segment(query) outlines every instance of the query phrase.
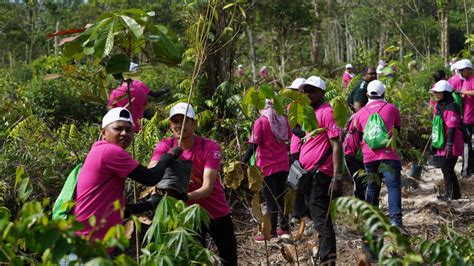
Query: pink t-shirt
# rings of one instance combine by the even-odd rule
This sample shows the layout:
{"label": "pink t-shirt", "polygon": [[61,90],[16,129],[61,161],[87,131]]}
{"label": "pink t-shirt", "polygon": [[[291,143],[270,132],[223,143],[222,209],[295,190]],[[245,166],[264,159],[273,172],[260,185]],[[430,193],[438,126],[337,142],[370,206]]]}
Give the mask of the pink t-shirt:
{"label": "pink t-shirt", "polygon": [[[474,96],[468,95],[463,95],[462,99],[463,105],[463,123],[468,124],[474,124]],[[471,75],[468,79],[463,81],[462,86],[462,91],[470,91],[474,90],[474,75]]]}
{"label": "pink t-shirt", "polygon": [[[326,152],[331,146],[329,139],[337,138],[342,135],[342,130],[337,125],[333,117],[333,111],[331,106],[327,103],[323,103],[320,107],[315,110],[316,119],[320,128],[326,128],[325,132],[309,138],[302,146],[300,156],[300,162],[303,168],[307,170],[312,170]],[[319,169],[323,173],[329,176],[333,176],[333,165],[332,152],[322,164]]]}
{"label": "pink t-shirt", "polygon": [[[256,164],[262,171],[264,176],[266,177],[278,172],[289,172],[289,161],[287,144],[283,141],[278,142],[273,134],[267,117],[262,115],[254,122],[252,134],[249,140],[249,143],[253,143],[258,145],[257,152],[257,159]],[[289,125],[287,121],[288,127],[288,138],[291,138],[292,133]]]}
{"label": "pink t-shirt", "polygon": [[[221,154],[220,145],[214,141],[204,138],[198,136],[194,136],[194,143],[192,149],[184,151],[180,158],[183,160],[192,160],[192,174],[189,185],[189,192],[199,189],[203,183],[203,179],[204,169],[207,168],[220,171]],[[213,190],[209,196],[195,201],[188,200],[187,205],[198,204],[206,210],[212,219],[214,219],[228,215],[230,211],[223,188],[220,177],[217,177],[214,186]],[[151,160],[155,160],[158,161],[163,154],[167,153],[169,149],[178,145],[178,141],[171,138],[166,138],[158,143],[153,153]]]}
{"label": "pink t-shirt", "polygon": [[297,136],[294,134],[292,134],[290,140],[290,154],[294,154],[299,152],[300,151],[301,143],[301,138]]}
{"label": "pink t-shirt", "polygon": [[[139,164],[137,161],[133,160],[129,153],[119,146],[105,141],[97,141],[92,147],[86,158],[78,178],[76,190],[76,204],[73,213],[76,217],[76,220],[84,224],[85,228],[77,233],[84,236],[91,234],[93,239],[103,239],[107,231],[112,227],[123,222],[122,216],[120,210],[114,210],[114,202],[118,200],[122,210],[125,206],[124,187],[126,178]],[[96,225],[91,227],[88,220],[91,216],[95,216],[96,220]]]}
{"label": "pink t-shirt", "polygon": [[[442,116],[444,131],[445,140],[447,140],[448,132],[447,134],[449,128],[455,128],[455,132],[453,140],[453,156],[462,156],[464,147],[463,140],[463,135],[461,129],[461,119],[460,115],[456,112],[451,110],[445,110]],[[437,149],[437,156],[445,156],[445,149]],[[436,113],[436,106],[433,114],[434,116]]]}
{"label": "pink t-shirt", "polygon": [[[378,112],[383,120],[388,131],[390,136],[392,134],[392,130],[395,126],[400,128],[400,113],[397,107],[393,105],[382,100],[372,100],[374,101],[369,101],[369,103],[355,114],[353,120],[354,126],[359,132],[363,132],[370,115],[373,113]],[[392,150],[391,147],[373,150],[367,145],[362,138],[362,152],[365,164],[373,161],[384,160],[400,160],[397,151]]]}
{"label": "pink t-shirt", "polygon": [[[134,123],[134,132],[139,132],[140,128],[138,121],[143,118],[143,113],[148,102],[147,95],[151,90],[142,82],[137,80],[133,80],[130,89],[131,96],[133,100],[131,106],[127,108],[131,112]],[[129,102],[127,96],[127,84],[125,81],[121,86],[113,90],[109,96],[108,105],[114,107],[122,107],[126,106]],[[113,102],[119,99],[121,99],[115,103]]]}
{"label": "pink t-shirt", "polygon": [[360,147],[361,143],[361,139],[358,131],[356,130],[354,125],[351,120],[348,124],[347,133],[346,133],[342,147],[343,147],[343,153],[346,155],[355,156],[357,153]]}
{"label": "pink t-shirt", "polygon": [[353,74],[347,73],[349,72],[344,72],[343,77],[343,86],[344,88],[347,87],[347,86],[353,77]]}
{"label": "pink t-shirt", "polygon": [[460,75],[458,74],[456,74],[449,78],[447,82],[450,84],[454,92],[455,91],[460,90],[462,86],[463,80],[462,80]]}

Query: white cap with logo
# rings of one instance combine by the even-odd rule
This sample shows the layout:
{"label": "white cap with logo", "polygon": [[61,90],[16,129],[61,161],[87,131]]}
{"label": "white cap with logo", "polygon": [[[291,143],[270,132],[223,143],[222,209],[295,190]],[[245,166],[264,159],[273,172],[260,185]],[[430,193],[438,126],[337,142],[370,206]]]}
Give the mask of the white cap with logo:
{"label": "white cap with logo", "polygon": [[445,80],[440,80],[435,84],[433,88],[430,89],[430,91],[437,92],[442,92],[446,91],[448,92],[452,92],[452,88],[450,84]]}
{"label": "white cap with logo", "polygon": [[121,107],[117,107],[109,110],[103,118],[102,121],[102,128],[104,128],[108,125],[114,122],[119,121],[123,121],[130,122],[133,128],[134,125],[131,113],[125,108]]}
{"label": "white cap with logo", "polygon": [[353,68],[352,64],[346,64],[345,68],[347,69],[348,68]]}
{"label": "white cap with logo", "polygon": [[286,88],[293,89],[299,89],[299,87],[300,87],[305,83],[306,79],[302,78],[296,78],[289,87]]}
{"label": "white cap with logo", "polygon": [[461,70],[467,68],[473,69],[472,68],[472,64],[470,60],[466,59],[463,59],[456,62],[456,69]]}
{"label": "white cap with logo", "polygon": [[381,96],[384,94],[385,90],[385,86],[381,81],[377,80],[374,80],[370,82],[367,87],[367,94],[370,96]]}
{"label": "white cap with logo", "polygon": [[310,85],[321,89],[325,91],[326,90],[326,86],[325,83],[320,77],[316,76],[310,76],[308,79],[307,78],[303,84],[304,85]]}
{"label": "white cap with logo", "polygon": [[[192,119],[196,118],[195,117],[195,113],[191,105],[190,104],[188,108],[187,107],[188,105],[187,103],[177,103],[177,104],[173,106],[170,110],[170,113],[169,118],[173,117],[175,115],[179,114],[184,115],[187,113],[188,114],[186,116]],[[187,112],[186,112],[186,108],[187,110]]]}

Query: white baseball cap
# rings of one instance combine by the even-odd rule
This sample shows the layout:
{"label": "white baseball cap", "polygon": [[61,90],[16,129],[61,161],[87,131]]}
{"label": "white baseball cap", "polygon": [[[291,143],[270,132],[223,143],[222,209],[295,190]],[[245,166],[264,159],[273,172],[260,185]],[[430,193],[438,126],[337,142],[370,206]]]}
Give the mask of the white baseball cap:
{"label": "white baseball cap", "polygon": [[457,64],[456,63],[458,62],[455,62],[451,64],[450,67],[450,71],[453,71],[457,69]]}
{"label": "white baseball cap", "polygon": [[440,80],[435,84],[433,88],[430,89],[430,91],[438,92],[442,92],[446,91],[448,92],[452,92],[452,88],[450,84],[445,80]]}
{"label": "white baseball cap", "polygon": [[370,96],[381,96],[384,94],[385,90],[385,86],[381,81],[377,80],[374,80],[370,82],[367,87],[367,94]]}
{"label": "white baseball cap", "polygon": [[299,89],[299,87],[300,87],[305,83],[306,79],[302,78],[296,78],[289,87],[286,88],[293,89]]}
{"label": "white baseball cap", "polygon": [[348,68],[353,68],[352,64],[346,64],[345,68],[347,69]]}
{"label": "white baseball cap", "polygon": [[[188,104],[184,103],[177,103],[177,104],[173,106],[170,110],[170,112],[169,119],[175,115],[180,114],[184,115],[187,113],[187,115],[186,116],[192,119],[196,118],[195,117],[195,113],[191,105],[190,104],[188,108]],[[187,112],[186,111],[187,108]]]}
{"label": "white baseball cap", "polygon": [[130,111],[125,108],[121,107],[117,107],[109,110],[103,118],[102,121],[102,128],[104,128],[108,125],[114,122],[119,121],[124,121],[129,122],[132,124],[132,128],[134,126],[133,119],[131,114]]}
{"label": "white baseball cap", "polygon": [[301,85],[307,86],[305,85],[310,85],[321,89],[325,91],[326,90],[326,86],[325,83],[320,77],[316,76],[310,76],[309,78],[305,80],[305,82]]}
{"label": "white baseball cap", "polygon": [[136,72],[138,69],[138,64],[137,64],[133,62],[131,62],[129,68],[129,72]]}
{"label": "white baseball cap", "polygon": [[472,64],[470,60],[466,59],[461,59],[463,60],[459,60],[456,64],[456,69],[461,70],[467,68],[471,68],[472,70]]}

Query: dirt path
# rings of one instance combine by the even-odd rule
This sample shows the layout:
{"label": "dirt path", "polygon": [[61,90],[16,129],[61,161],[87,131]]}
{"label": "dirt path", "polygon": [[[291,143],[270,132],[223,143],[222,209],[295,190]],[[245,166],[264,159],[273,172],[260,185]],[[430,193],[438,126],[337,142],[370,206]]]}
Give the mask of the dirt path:
{"label": "dirt path", "polygon": [[[411,236],[420,235],[436,238],[439,233],[441,225],[448,223],[454,226],[457,231],[465,231],[469,224],[474,222],[474,177],[463,179],[460,184],[462,199],[449,202],[438,201],[437,196],[443,186],[441,170],[428,166],[424,166],[418,189],[404,188],[402,192],[403,218],[405,228]],[[269,243],[266,249],[264,244],[255,243],[253,239],[258,230],[249,213],[242,203],[246,200],[241,196],[239,200],[234,201],[233,214],[238,246],[239,263],[243,265],[258,264],[266,264],[268,255],[268,263],[273,264],[285,264],[290,265],[281,253],[281,247],[286,244],[282,239],[277,242]],[[350,221],[338,219],[336,223],[336,232],[338,255],[338,265],[352,265],[356,263],[361,252],[361,234],[356,231],[356,227]],[[311,249],[317,245],[315,233],[308,231],[309,235],[296,242],[300,265],[311,265]],[[387,197],[385,187],[381,193],[381,208],[387,214]],[[459,162],[456,168],[458,174],[461,166]],[[406,176],[407,168],[403,172],[403,176]]]}

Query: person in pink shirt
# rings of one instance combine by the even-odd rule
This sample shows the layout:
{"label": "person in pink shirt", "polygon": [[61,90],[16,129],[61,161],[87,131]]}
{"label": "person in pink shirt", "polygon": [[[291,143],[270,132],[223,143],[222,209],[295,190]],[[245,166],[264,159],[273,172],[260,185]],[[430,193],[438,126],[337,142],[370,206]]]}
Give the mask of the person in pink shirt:
{"label": "person in pink shirt", "polygon": [[221,152],[220,145],[212,140],[201,137],[194,134],[196,126],[195,115],[192,106],[185,103],[178,103],[171,108],[169,117],[170,125],[173,137],[161,140],[157,145],[154,151],[148,167],[153,167],[159,162],[158,160],[170,149],[178,146],[178,142],[183,124],[183,120],[185,119],[184,129],[181,146],[183,152],[179,159],[192,160],[192,171],[186,203],[189,205],[194,204],[198,204],[206,210],[210,217],[210,223],[208,228],[203,229],[200,236],[201,242],[205,245],[206,234],[210,234],[218,249],[220,257],[224,265],[237,265],[237,245],[230,211],[219,174],[221,165]]}
{"label": "person in pink shirt", "polygon": [[360,150],[362,137],[360,133],[355,128],[352,122],[354,115],[352,115],[347,122],[344,130],[346,134],[345,134],[343,143],[342,148],[343,146],[344,161],[346,165],[349,175],[352,177],[354,185],[354,196],[362,200],[365,200],[366,190],[366,184],[364,181],[364,176],[359,174],[360,170],[364,170],[364,166],[363,161]]}
{"label": "person in pink shirt", "polygon": [[474,128],[474,77],[472,73],[472,64],[470,60],[466,59],[463,59],[456,62],[456,66],[461,77],[462,81],[462,85],[460,91],[462,97],[463,113],[462,111],[463,118],[464,144],[463,163],[462,176],[470,176],[474,170],[474,154],[472,144],[472,136]]}
{"label": "person in pink shirt", "polygon": [[[254,122],[248,148],[242,160],[246,165],[256,150],[257,155],[256,166],[260,168],[263,173],[265,185],[263,192],[271,222],[271,234],[272,238],[282,237],[283,238],[290,238],[289,231],[288,218],[283,214],[284,206],[284,196],[287,188],[286,185],[289,169],[289,165],[288,148],[287,143],[290,138],[292,133],[287,118],[276,113],[271,100],[266,100],[266,104],[264,109],[260,110],[260,117]],[[263,234],[260,234],[255,237],[255,242],[263,242],[265,239]],[[280,227],[278,230],[278,223]]]}
{"label": "person in pink shirt", "polygon": [[325,83],[320,77],[312,76],[305,80],[303,87],[303,92],[309,97],[317,121],[320,128],[325,128],[325,132],[319,134],[314,136],[305,136],[305,141],[302,146],[299,159],[303,168],[310,171],[307,184],[300,184],[309,190],[308,195],[310,195],[308,202],[308,206],[314,227],[319,233],[319,258],[314,258],[320,260],[321,264],[335,264],[336,258],[336,238],[331,218],[328,214],[331,199],[339,195],[341,191],[341,182],[342,176],[340,173],[342,148],[339,140],[342,135],[342,130],[337,125],[334,119],[332,107],[326,102],[324,98],[326,87]]}
{"label": "person in pink shirt", "polygon": [[[360,134],[362,142],[362,154],[365,171],[367,175],[378,175],[383,179],[388,191],[388,207],[389,217],[392,225],[402,228],[401,180],[401,163],[396,150],[393,150],[390,146],[385,148],[373,149],[365,142],[364,137],[365,127],[371,114],[378,113],[382,119],[389,134],[391,135],[394,129],[400,131],[400,113],[398,108],[384,100],[385,87],[380,80],[374,80],[369,83],[367,89],[368,103],[355,114],[352,122],[354,127]],[[377,207],[379,206],[379,198],[381,186],[373,177],[367,184],[366,201],[371,204]],[[371,259],[377,259],[377,255],[371,251],[368,243],[364,238],[363,243],[363,250],[368,254]],[[380,164],[385,164],[385,168],[380,169]]]}
{"label": "person in pink shirt", "polygon": [[121,86],[115,89],[110,93],[108,101],[108,108],[120,107],[124,107],[130,110],[132,114],[134,125],[133,131],[138,133],[141,127],[140,121],[143,117],[143,115],[145,108],[148,103],[147,95],[152,91],[142,82],[138,80],[133,80],[130,85],[131,105],[129,102],[127,91],[127,82],[122,82]]}
{"label": "person in pink shirt", "polygon": [[[364,166],[367,174],[378,174],[380,164],[384,164],[393,169],[390,171],[385,170],[381,174],[387,187],[388,193],[388,197],[389,215],[392,225],[402,227],[401,187],[400,179],[401,165],[397,152],[390,147],[373,150],[362,138],[362,151]],[[353,123],[356,130],[364,134],[365,127],[371,114],[378,113],[381,117],[390,135],[394,129],[400,131],[400,113],[398,108],[384,100],[385,87],[380,80],[374,80],[369,83],[367,90],[367,94],[370,102],[356,113],[353,119]],[[375,206],[379,206],[380,185],[375,180],[369,181],[368,186],[366,200]]]}
{"label": "person in pink shirt", "polygon": [[461,118],[452,94],[452,89],[449,83],[445,80],[441,80],[430,90],[433,94],[436,101],[436,106],[434,111],[434,115],[440,115],[442,118],[444,131],[445,147],[437,150],[437,155],[442,158],[441,165],[445,186],[445,195],[438,197],[443,200],[455,199],[459,199],[461,196],[458,181],[454,169],[458,156],[461,156],[463,152],[463,138],[461,127]]}
{"label": "person in pink shirt", "polygon": [[456,65],[457,61],[450,66],[451,76],[448,80],[448,82],[451,86],[453,91],[457,91],[461,89],[463,80],[462,79],[460,73],[458,73],[457,64]]}
{"label": "person in pink shirt", "polygon": [[[77,181],[75,200],[75,206],[73,210],[76,220],[84,225],[84,229],[80,230],[76,233],[92,240],[102,239],[110,228],[123,223],[123,210],[125,206],[124,187],[127,176],[146,186],[152,186],[158,183],[163,176],[166,168],[173,160],[173,156],[169,153],[163,154],[156,166],[150,169],[141,165],[130,156],[125,150],[130,144],[133,136],[132,129],[133,123],[132,116],[126,108],[113,108],[103,117],[101,133],[102,140],[95,142],[85,160]],[[150,210],[157,205],[157,201],[148,202]],[[90,224],[89,220],[95,216],[96,224]],[[120,210],[114,207],[117,200],[120,204]],[[174,151],[177,156],[180,151]]]}
{"label": "person in pink shirt", "polygon": [[345,72],[344,72],[342,77],[343,83],[343,91],[345,91],[345,90],[353,77],[354,77],[354,73],[352,72],[352,68],[353,68],[351,64],[347,64],[345,67]]}

